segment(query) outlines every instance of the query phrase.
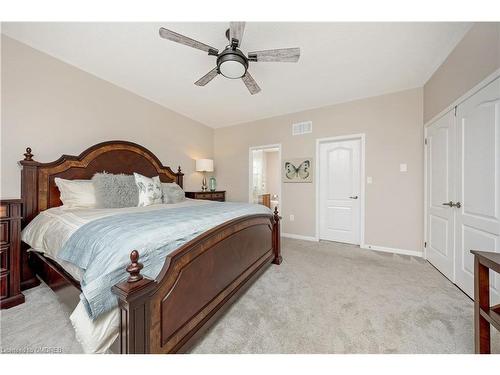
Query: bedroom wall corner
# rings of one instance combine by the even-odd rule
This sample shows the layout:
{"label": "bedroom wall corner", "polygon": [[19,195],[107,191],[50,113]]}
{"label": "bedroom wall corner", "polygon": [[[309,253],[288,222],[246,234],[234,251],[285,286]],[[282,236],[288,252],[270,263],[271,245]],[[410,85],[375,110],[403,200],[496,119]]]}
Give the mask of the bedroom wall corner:
{"label": "bedroom wall corner", "polygon": [[18,164],[26,147],[30,145],[37,160],[43,162],[53,161],[63,154],[77,154],[96,143],[117,139],[135,142],[144,146],[157,155],[164,164],[176,169],[179,164],[185,174],[185,190],[198,189],[201,184],[201,175],[195,171],[195,158],[213,158],[213,129],[59,60],[2,34],[1,39],[1,177],[0,197],[20,197],[20,168]]}
{"label": "bedroom wall corner", "polygon": [[445,60],[424,85],[424,124],[429,121],[477,84],[500,68],[500,22],[477,22],[470,29]]}

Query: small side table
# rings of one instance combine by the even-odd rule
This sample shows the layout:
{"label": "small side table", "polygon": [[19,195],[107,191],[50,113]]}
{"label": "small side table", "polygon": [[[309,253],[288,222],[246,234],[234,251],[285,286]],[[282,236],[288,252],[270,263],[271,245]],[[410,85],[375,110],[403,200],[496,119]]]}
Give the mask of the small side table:
{"label": "small side table", "polygon": [[490,269],[500,274],[500,253],[471,250],[475,257],[474,288],[474,321],[475,343],[475,350],[476,354],[490,354],[491,350],[490,346],[491,342],[490,337],[490,324],[500,331],[500,304],[494,306],[490,306],[489,274]]}

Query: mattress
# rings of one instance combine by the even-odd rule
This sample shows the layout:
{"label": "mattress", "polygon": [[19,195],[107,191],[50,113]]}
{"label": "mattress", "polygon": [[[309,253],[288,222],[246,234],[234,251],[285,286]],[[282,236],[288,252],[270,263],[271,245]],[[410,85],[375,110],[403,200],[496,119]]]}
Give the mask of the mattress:
{"label": "mattress", "polygon": [[[62,247],[75,231],[85,224],[98,219],[113,215],[128,213],[153,211],[164,209],[172,209],[182,207],[188,207],[196,205],[201,205],[210,203],[209,201],[186,199],[185,201],[174,204],[160,204],[143,207],[113,208],[109,209],[83,208],[66,208],[62,206],[51,208],[42,212],[34,218],[21,234],[22,241],[28,244],[32,249],[43,254],[56,261],[63,266],[57,256]],[[75,270],[67,271],[74,277]]]}
{"label": "mattress", "polygon": [[[77,229],[87,223],[107,216],[126,213],[141,212],[208,204],[213,202],[188,199],[180,203],[172,204],[162,204],[140,207],[105,209],[75,208],[69,209],[62,206],[49,209],[42,212],[33,219],[30,224],[23,230],[21,235],[22,241],[30,245],[31,251],[35,251],[40,253],[56,262],[77,281],[81,281],[83,273],[82,269],[68,262],[58,259],[58,253],[66,242]],[[73,312],[70,318],[76,333],[76,337],[85,353],[106,353],[118,336],[119,322],[119,309],[116,308],[104,314],[94,321],[90,319],[81,301]]]}

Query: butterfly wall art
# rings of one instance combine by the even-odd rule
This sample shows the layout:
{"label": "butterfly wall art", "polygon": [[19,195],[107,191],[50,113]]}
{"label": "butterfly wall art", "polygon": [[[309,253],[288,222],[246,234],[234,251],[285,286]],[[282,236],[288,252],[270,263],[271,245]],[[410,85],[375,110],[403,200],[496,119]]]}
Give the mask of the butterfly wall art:
{"label": "butterfly wall art", "polygon": [[283,177],[283,182],[288,183],[312,183],[312,173],[313,169],[312,162],[312,158],[303,158],[301,159],[293,159],[285,160],[283,166],[284,166]]}

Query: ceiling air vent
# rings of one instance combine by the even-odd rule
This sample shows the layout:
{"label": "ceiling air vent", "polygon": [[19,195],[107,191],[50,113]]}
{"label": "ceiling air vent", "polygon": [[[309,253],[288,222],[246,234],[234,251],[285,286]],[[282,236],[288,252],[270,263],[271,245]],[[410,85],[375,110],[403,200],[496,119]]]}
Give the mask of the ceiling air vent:
{"label": "ceiling air vent", "polygon": [[309,133],[312,133],[312,121],[305,121],[307,122],[302,122],[293,124],[292,127],[292,134],[293,136],[297,135],[301,135]]}

